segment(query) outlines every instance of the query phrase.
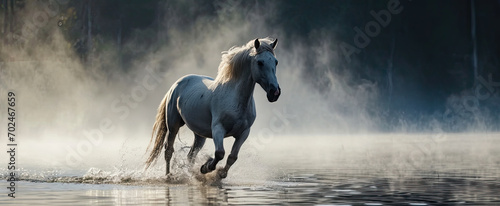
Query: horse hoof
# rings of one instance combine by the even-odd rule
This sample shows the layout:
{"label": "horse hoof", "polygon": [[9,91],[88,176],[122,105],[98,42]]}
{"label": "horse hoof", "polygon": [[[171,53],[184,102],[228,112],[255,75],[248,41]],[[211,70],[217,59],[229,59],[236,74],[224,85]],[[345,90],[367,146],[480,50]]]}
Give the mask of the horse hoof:
{"label": "horse hoof", "polygon": [[205,164],[201,166],[200,171],[202,174],[205,174],[209,172],[208,170],[208,166],[207,168],[206,164]]}
{"label": "horse hoof", "polygon": [[169,173],[169,175],[168,173],[165,177],[166,182],[169,182],[174,180],[174,179],[173,175]]}
{"label": "horse hoof", "polygon": [[213,160],[213,158],[209,158],[206,163],[201,166],[200,171],[202,174],[205,174],[211,171],[213,171],[208,168],[208,164]]}
{"label": "horse hoof", "polygon": [[226,172],[223,168],[222,170],[219,170],[218,173],[219,177],[222,179],[227,177],[227,170]]}

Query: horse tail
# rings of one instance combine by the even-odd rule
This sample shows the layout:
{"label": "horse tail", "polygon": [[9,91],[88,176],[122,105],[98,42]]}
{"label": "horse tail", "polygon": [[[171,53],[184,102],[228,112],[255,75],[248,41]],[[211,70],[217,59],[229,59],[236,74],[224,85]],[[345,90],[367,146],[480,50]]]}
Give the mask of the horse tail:
{"label": "horse tail", "polygon": [[166,123],[166,104],[167,98],[167,94],[162,101],[158,108],[158,112],[156,116],[156,120],[153,126],[152,136],[151,137],[149,145],[148,146],[148,151],[150,147],[153,140],[154,138],[154,144],[148,158],[146,162],[146,169],[150,167],[152,163],[156,162],[156,160],[158,156],[161,152],[164,144],[166,134],[167,134],[168,129]]}

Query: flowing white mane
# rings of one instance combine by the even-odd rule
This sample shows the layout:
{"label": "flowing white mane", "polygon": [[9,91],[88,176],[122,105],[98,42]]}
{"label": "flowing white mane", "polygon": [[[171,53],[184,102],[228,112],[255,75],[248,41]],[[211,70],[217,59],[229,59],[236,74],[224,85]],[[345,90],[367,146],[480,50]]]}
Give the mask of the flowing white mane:
{"label": "flowing white mane", "polygon": [[247,44],[239,47],[233,47],[226,51],[222,52],[221,64],[219,64],[217,77],[215,78],[215,82],[219,84],[223,84],[231,80],[239,77],[244,70],[249,64],[250,57],[265,51],[269,51],[274,54],[273,49],[271,45],[272,41],[270,38],[262,38],[264,39],[259,39],[260,45],[257,52],[254,48],[254,40],[249,41]]}

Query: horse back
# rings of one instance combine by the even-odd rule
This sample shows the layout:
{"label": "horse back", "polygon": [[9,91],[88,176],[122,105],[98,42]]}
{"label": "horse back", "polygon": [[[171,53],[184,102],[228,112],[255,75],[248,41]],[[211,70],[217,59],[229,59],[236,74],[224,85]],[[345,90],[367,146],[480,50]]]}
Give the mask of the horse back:
{"label": "horse back", "polygon": [[188,75],[181,78],[172,86],[171,91],[170,106],[176,108],[170,108],[169,111],[175,110],[179,114],[186,125],[194,132],[202,136],[209,137],[211,136],[211,124],[212,118],[210,106],[211,96],[211,90],[208,88],[213,81],[213,78],[207,76],[197,75]]}

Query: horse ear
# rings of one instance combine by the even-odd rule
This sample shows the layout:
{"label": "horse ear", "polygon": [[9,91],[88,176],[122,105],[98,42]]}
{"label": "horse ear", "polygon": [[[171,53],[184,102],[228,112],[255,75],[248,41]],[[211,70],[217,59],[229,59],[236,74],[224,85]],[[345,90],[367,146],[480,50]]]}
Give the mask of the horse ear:
{"label": "horse ear", "polygon": [[274,39],[276,40],[272,43],[271,44],[272,48],[275,49],[277,45],[278,41],[278,39]]}
{"label": "horse ear", "polygon": [[260,43],[258,39],[255,39],[254,44],[255,49],[258,49],[260,47]]}

